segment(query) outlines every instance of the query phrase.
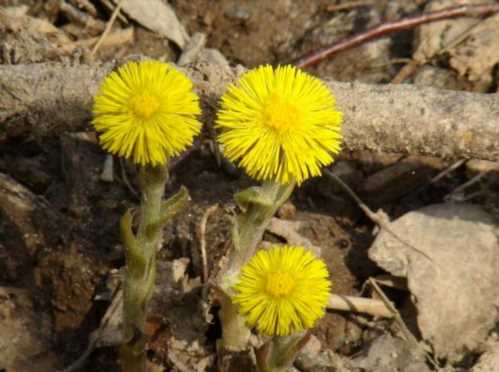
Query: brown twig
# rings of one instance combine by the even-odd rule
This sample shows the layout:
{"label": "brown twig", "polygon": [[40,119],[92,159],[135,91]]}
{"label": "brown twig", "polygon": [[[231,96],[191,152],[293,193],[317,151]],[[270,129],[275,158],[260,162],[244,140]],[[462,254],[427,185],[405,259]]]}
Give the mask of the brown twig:
{"label": "brown twig", "polygon": [[424,354],[433,366],[434,366],[438,371],[440,367],[435,360],[425,349],[417,340],[415,336],[411,333],[404,321],[399,312],[385,294],[381,288],[380,288],[375,279],[369,277],[368,282],[379,297],[387,307],[393,313],[394,319],[407,341],[411,343],[415,348],[419,348]]}
{"label": "brown twig", "polygon": [[345,311],[350,311],[367,314],[379,317],[390,318],[394,317],[393,311],[387,307],[385,303],[379,300],[360,297],[356,297],[333,294],[331,294],[328,301],[327,308],[332,310]]}
{"label": "brown twig", "polygon": [[423,63],[415,59],[413,59],[410,61],[399,70],[395,76],[390,82],[392,84],[400,84],[410,77],[415,74],[418,69]]}
{"label": "brown twig", "polygon": [[486,171],[485,172],[481,172],[476,175],[469,180],[450,192],[449,194],[444,197],[444,200],[447,201],[451,200],[461,193],[462,192],[467,188],[476,183],[490,172]]}
{"label": "brown twig", "polygon": [[[113,3],[109,0],[100,0],[103,5],[111,12],[113,11],[115,7]],[[128,25],[129,23],[126,17],[121,12],[118,12],[118,18],[123,24]]]}
{"label": "brown twig", "polygon": [[125,163],[122,157],[120,157],[119,160],[120,161],[121,175],[123,181],[125,185],[128,189],[134,196],[134,197],[139,198],[139,194],[137,190],[133,187],[128,178],[127,171],[125,165]]}
{"label": "brown twig", "polygon": [[368,282],[376,293],[380,299],[390,311],[399,327],[407,340],[415,345],[419,345],[414,335],[410,331],[405,324],[400,314],[393,304],[388,298],[373,278],[369,278]]}
{"label": "brown twig", "polygon": [[326,7],[326,11],[331,12],[341,11],[348,10],[359,7],[368,6],[373,5],[373,0],[356,0],[358,1],[353,1],[341,4],[333,4],[329,5]]}
{"label": "brown twig", "polygon": [[83,9],[93,17],[97,17],[97,11],[94,5],[88,0],[69,0],[75,5],[79,8],[81,8]]}
{"label": "brown twig", "polygon": [[[133,41],[134,31],[133,27],[118,30],[107,35],[107,37],[102,41],[101,46],[105,47],[109,47],[113,46],[120,45]],[[96,44],[100,39],[100,37],[95,37],[93,38],[85,39],[62,45],[61,49],[66,52],[71,52],[77,48],[88,48]]]}
{"label": "brown twig", "polygon": [[209,216],[215,212],[218,208],[218,204],[214,204],[207,209],[202,217],[200,224],[199,232],[200,242],[200,248],[202,264],[202,283],[208,283],[208,266],[206,248],[206,229],[207,223]]}
{"label": "brown twig", "polygon": [[426,190],[432,185],[458,168],[462,165],[467,161],[466,159],[462,159],[455,162],[451,165],[433,177],[425,184],[404,194],[403,193],[403,197],[414,196],[419,194]]}
{"label": "brown twig", "polygon": [[168,162],[168,169],[171,174],[181,163],[182,163],[193,154],[194,150],[198,150],[199,146],[197,142],[196,142],[186,150],[176,157],[172,159]]}
{"label": "brown twig", "polygon": [[[346,83],[327,81],[326,85],[334,92],[338,106],[343,113],[344,123],[342,130],[345,151],[369,151],[375,153],[396,153],[431,156],[446,159],[458,159],[463,158],[499,161],[499,116],[497,112],[498,95],[454,91],[409,85],[369,85],[358,82]],[[103,78],[115,67],[115,63],[71,65],[53,62],[22,65],[0,65],[0,138],[19,138],[24,135],[38,139],[67,132],[77,132],[88,126],[89,114],[92,109],[92,97]],[[213,97],[217,97],[231,79],[206,85],[206,91],[201,98],[205,106],[213,105]],[[212,63],[185,70],[194,81],[199,81],[203,73],[207,73],[217,67]],[[211,110],[204,119],[212,121],[213,117]],[[227,163],[231,175],[238,174],[229,167]]]}
{"label": "brown twig", "polygon": [[455,162],[450,166],[429,180],[429,184],[433,184],[449,174],[458,168],[467,161],[466,159],[462,159]]}
{"label": "brown twig", "polygon": [[295,63],[296,66],[302,68],[314,65],[327,58],[340,52],[354,47],[371,40],[398,32],[410,29],[419,25],[446,19],[466,16],[470,17],[472,16],[477,17],[489,15],[493,13],[499,12],[499,4],[482,4],[480,5],[464,5],[452,7],[433,12],[428,13],[406,18],[396,21],[384,23],[376,26],[364,32],[348,37],[339,40],[331,45],[306,55],[298,59]]}
{"label": "brown twig", "polygon": [[124,0],[120,0],[117,4],[108,22],[104,31],[92,50],[91,53],[92,57],[96,53],[99,48],[110,31],[119,12],[124,2]]}
{"label": "brown twig", "polygon": [[95,19],[90,15],[84,12],[70,4],[64,1],[60,1],[60,9],[63,14],[73,22],[83,26],[87,29],[91,30],[94,35],[104,31],[105,29],[105,25],[102,21]]}
{"label": "brown twig", "polygon": [[117,313],[121,309],[123,301],[123,292],[120,285],[118,285],[113,294],[112,300],[110,305],[101,320],[99,328],[91,334],[90,338],[89,343],[86,349],[80,357],[74,362],[70,365],[59,372],[72,372],[81,369],[84,365],[86,361],[98,345],[99,342],[103,334],[105,329],[108,325],[110,321]]}

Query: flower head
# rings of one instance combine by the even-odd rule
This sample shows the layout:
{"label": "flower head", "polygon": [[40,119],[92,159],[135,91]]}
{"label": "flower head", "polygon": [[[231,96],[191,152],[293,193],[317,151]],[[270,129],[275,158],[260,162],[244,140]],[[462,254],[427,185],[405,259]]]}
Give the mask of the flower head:
{"label": "flower head", "polygon": [[242,269],[239,281],[234,287],[236,293],[233,299],[234,303],[239,304],[241,314],[246,317],[247,322],[261,333],[268,335],[288,335],[313,327],[316,321],[324,315],[324,310],[329,297],[330,283],[328,279],[328,272],[325,264],[322,260],[318,259],[309,251],[301,247],[287,246],[275,246],[267,250],[260,250]]}
{"label": "flower head", "polygon": [[335,109],[335,100],[327,87],[319,80],[292,66],[281,66],[274,69],[268,64],[247,72],[241,77],[238,84],[231,85],[223,96],[216,123],[221,132],[218,139],[223,146],[223,152],[231,161],[238,162],[252,178],[287,183],[296,180],[298,184],[312,176],[320,175],[322,166],[330,164],[333,160],[333,155],[339,152],[341,139],[340,128],[342,114]]}
{"label": "flower head", "polygon": [[193,84],[186,76],[169,65],[158,61],[129,62],[106,77],[94,99],[93,113],[94,117],[92,122],[95,128],[100,134],[100,141],[103,147],[112,153],[128,158],[141,165],[149,164],[154,166],[166,163],[167,159],[178,154],[192,143],[194,136],[200,132],[201,125],[196,118],[201,112],[197,95],[193,91]]}

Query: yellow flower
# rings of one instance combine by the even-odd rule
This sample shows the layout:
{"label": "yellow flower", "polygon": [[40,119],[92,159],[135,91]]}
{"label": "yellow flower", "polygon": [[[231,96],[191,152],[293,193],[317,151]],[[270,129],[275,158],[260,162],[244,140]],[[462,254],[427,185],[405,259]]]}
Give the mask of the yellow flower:
{"label": "yellow flower", "polygon": [[193,137],[200,132],[201,126],[196,117],[201,113],[198,96],[193,92],[193,84],[186,76],[169,65],[158,61],[129,62],[106,77],[94,99],[93,113],[94,117],[92,122],[95,128],[100,133],[100,141],[104,149],[114,154],[125,157],[138,164],[155,166],[165,164],[168,158],[177,155],[193,142]]}
{"label": "yellow flower", "polygon": [[340,127],[342,115],[335,107],[335,99],[327,87],[319,80],[291,66],[280,66],[274,70],[270,65],[259,67],[244,74],[237,85],[231,85],[223,96],[216,123],[221,132],[218,138],[228,159],[240,164],[250,176],[258,180],[288,183],[294,180],[299,184],[310,177],[321,174],[321,166],[332,163],[334,154],[339,153],[341,140]]}
{"label": "yellow flower", "polygon": [[329,297],[330,283],[328,279],[328,273],[325,263],[310,252],[301,247],[287,246],[275,246],[267,250],[260,250],[242,269],[239,281],[234,287],[236,293],[233,298],[233,302],[239,305],[241,314],[245,317],[249,325],[255,326],[260,333],[268,335],[288,335],[313,327],[316,321],[324,315],[324,310]]}

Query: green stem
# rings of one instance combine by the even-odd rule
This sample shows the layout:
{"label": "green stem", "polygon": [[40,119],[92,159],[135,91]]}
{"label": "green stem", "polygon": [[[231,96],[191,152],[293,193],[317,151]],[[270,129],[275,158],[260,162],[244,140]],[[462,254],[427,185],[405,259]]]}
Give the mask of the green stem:
{"label": "green stem", "polygon": [[124,310],[123,327],[124,337],[121,349],[122,372],[146,372],[146,353],[145,349],[147,341],[145,329],[148,304],[153,294],[155,281],[156,251],[161,241],[163,229],[155,228],[161,220],[161,209],[164,190],[168,175],[166,167],[145,167],[140,169],[139,179],[142,192],[140,221],[137,236],[133,235],[131,224],[131,213],[125,214],[122,220],[122,237],[125,247],[126,269],[124,281]]}
{"label": "green stem", "polygon": [[306,334],[295,334],[287,336],[275,336],[258,349],[256,351],[257,368],[258,372],[284,372],[291,366],[300,352],[309,340],[311,336],[310,330],[304,333]]}
{"label": "green stem", "polygon": [[256,252],[266,229],[270,221],[277,211],[290,197],[295,185],[294,181],[293,183],[283,185],[276,183],[265,183],[259,187],[252,187],[235,195],[235,201],[245,212],[241,213],[236,219],[233,229],[233,237],[234,249],[231,256],[230,263],[230,271],[238,271]]}
{"label": "green stem", "polygon": [[256,252],[265,230],[276,212],[290,196],[295,186],[295,182],[283,185],[276,183],[266,183],[259,187],[252,187],[235,195],[235,200],[244,212],[237,216],[233,226],[232,237],[234,248],[228,260],[228,267],[223,278],[218,283],[227,295],[221,301],[220,317],[222,324],[222,336],[224,348],[237,351],[245,348],[251,332],[245,325],[244,318],[238,313],[238,308],[230,299],[231,288],[241,268]]}

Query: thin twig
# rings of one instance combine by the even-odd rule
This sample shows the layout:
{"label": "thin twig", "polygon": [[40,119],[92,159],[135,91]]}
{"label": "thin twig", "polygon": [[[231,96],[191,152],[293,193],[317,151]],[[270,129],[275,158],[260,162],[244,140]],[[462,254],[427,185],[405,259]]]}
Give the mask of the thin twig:
{"label": "thin twig", "polygon": [[105,24],[101,21],[93,18],[93,17],[70,4],[64,1],[61,1],[59,7],[62,13],[73,22],[83,26],[87,29],[92,30],[94,35],[104,31],[105,29]]}
{"label": "thin twig", "polygon": [[403,239],[397,234],[389,227],[389,221],[387,215],[381,210],[375,213],[371,210],[367,206],[353,191],[346,183],[337,176],[328,170],[324,170],[325,175],[339,184],[359,206],[369,219],[392,236],[394,238],[405,246],[409,248],[423,256],[433,263],[433,260],[427,254],[416,247],[410,243]]}
{"label": "thin twig", "polygon": [[295,65],[301,68],[312,66],[329,57],[340,52],[357,46],[365,42],[394,33],[410,29],[420,25],[445,19],[467,16],[469,17],[474,16],[476,17],[489,15],[493,13],[499,12],[499,4],[483,4],[481,5],[463,5],[444,9],[437,11],[406,18],[396,21],[384,23],[376,26],[364,32],[348,37],[339,40],[331,45],[308,54],[298,59]]}
{"label": "thin twig", "polygon": [[391,312],[396,322],[404,335],[406,340],[416,345],[418,344],[417,340],[407,327],[404,322],[399,312],[388,298],[381,289],[373,278],[369,278],[368,281],[371,286],[381,300],[385,305]]}
{"label": "thin twig", "polygon": [[422,62],[415,59],[413,59],[405,65],[399,70],[395,76],[390,82],[392,84],[400,84],[410,77],[415,74],[419,67],[426,63],[427,61]]}
{"label": "thin twig", "polygon": [[113,12],[109,21],[108,21],[105,29],[97,43],[95,45],[91,52],[91,54],[93,57],[110,31],[119,12],[123,3],[124,3],[124,0],[120,0],[117,4]]}
{"label": "thin twig", "polygon": [[110,305],[106,311],[100,323],[100,326],[90,338],[87,348],[83,353],[77,360],[67,367],[59,372],[72,372],[81,369],[88,358],[95,349],[102,336],[104,329],[108,326],[109,322],[113,317],[116,313],[122,304],[123,300],[123,292],[120,285],[118,285],[113,294],[112,300]]}
{"label": "thin twig", "polygon": [[398,64],[407,64],[412,62],[413,60],[410,58],[393,58],[386,62],[378,64],[376,64],[368,66],[369,71],[370,70],[374,70]]}
{"label": "thin twig", "polygon": [[459,167],[467,161],[467,159],[462,159],[458,161],[457,161],[450,166],[446,169],[441,172],[434,177],[430,179],[429,184],[433,184],[449,174],[450,173]]}
{"label": "thin twig", "polygon": [[[100,47],[108,47],[120,45],[133,41],[134,30],[133,27],[129,27],[125,29],[120,29],[108,34],[102,43]],[[98,36],[93,38],[85,39],[65,44],[61,46],[61,50],[69,53],[78,48],[88,48],[94,45],[99,40]]]}
{"label": "thin twig", "polygon": [[76,3],[76,5],[80,8],[82,8],[93,17],[96,17],[97,15],[97,11],[94,5],[88,0],[70,0],[71,2]]}
{"label": "thin twig", "polygon": [[[115,7],[113,3],[109,0],[100,0],[103,5],[111,12],[113,11]],[[118,16],[117,17],[123,24],[128,25],[129,23],[126,17],[121,12],[118,12]]]}
{"label": "thin twig", "polygon": [[121,175],[123,181],[130,192],[137,198],[139,198],[139,194],[137,190],[132,186],[128,178],[126,169],[124,161],[122,157],[120,157],[119,160],[120,161]]}
{"label": "thin twig", "polygon": [[340,295],[335,294],[331,294],[328,301],[327,308],[331,310],[346,311],[350,311],[367,314],[378,317],[392,318],[394,316],[392,311],[381,301],[373,299]]}
{"label": "thin twig", "polygon": [[414,197],[414,196],[419,194],[424,191],[431,185],[432,185],[458,168],[468,160],[466,159],[462,159],[457,161],[450,166],[445,169],[437,174],[437,175],[430,179],[428,183],[421,186],[413,190],[411,190],[404,194],[403,197]]}
{"label": "thin twig", "polygon": [[368,281],[371,286],[376,293],[393,314],[395,321],[404,335],[407,341],[409,341],[414,347],[418,348],[425,354],[427,358],[438,371],[440,367],[437,363],[422,346],[417,340],[416,338],[410,331],[403,320],[399,312],[388,298],[383,291],[378,285],[376,281],[372,278],[369,278]]}
{"label": "thin twig", "polygon": [[341,4],[333,4],[329,5],[326,7],[326,11],[331,12],[341,11],[345,10],[349,10],[354,8],[373,5],[373,0],[356,0],[358,1],[353,1]]}
{"label": "thin twig", "polygon": [[208,272],[208,266],[206,248],[206,229],[207,223],[209,216],[215,212],[218,208],[218,204],[214,204],[207,209],[202,217],[200,224],[199,232],[200,236],[200,247],[202,263],[202,282],[203,284],[208,282],[209,273]]}
{"label": "thin twig", "polygon": [[443,198],[447,201],[451,200],[457,195],[463,191],[470,186],[474,184],[484,177],[490,172],[488,171],[484,171],[486,172],[481,172],[476,175],[469,180],[458,187],[451,192]]}
{"label": "thin twig", "polygon": [[177,167],[193,154],[194,150],[198,149],[198,145],[196,141],[193,146],[191,146],[185,151],[184,151],[179,155],[168,162],[168,169],[171,174],[176,167]]}

